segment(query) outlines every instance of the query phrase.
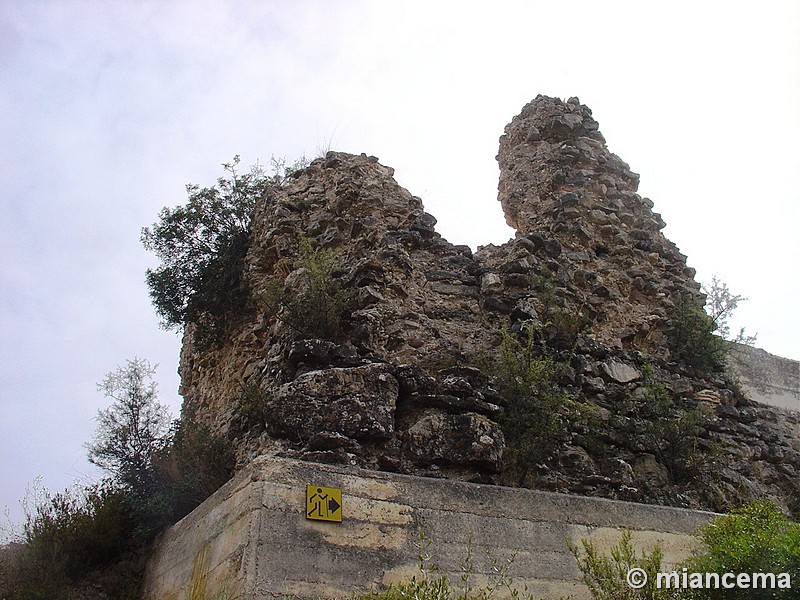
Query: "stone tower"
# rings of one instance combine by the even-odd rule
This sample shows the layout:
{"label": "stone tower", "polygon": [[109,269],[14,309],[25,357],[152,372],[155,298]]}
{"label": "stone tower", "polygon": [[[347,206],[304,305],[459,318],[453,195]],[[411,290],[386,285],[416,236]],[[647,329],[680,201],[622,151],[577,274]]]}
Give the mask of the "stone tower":
{"label": "stone tower", "polygon": [[559,269],[560,278],[571,285],[590,314],[594,331],[606,342],[616,346],[657,349],[663,340],[663,331],[675,298],[687,293],[696,294],[700,287],[694,280],[695,270],[686,266],[686,257],[659,231],[666,225],[660,215],[652,211],[653,202],[636,194],[639,178],[621,159],[609,151],[589,108],[572,97],[566,102],[541,95],[524,107],[505,129],[497,159],[500,167],[499,196],[507,221],[521,236],[533,234],[556,239],[562,247]]}

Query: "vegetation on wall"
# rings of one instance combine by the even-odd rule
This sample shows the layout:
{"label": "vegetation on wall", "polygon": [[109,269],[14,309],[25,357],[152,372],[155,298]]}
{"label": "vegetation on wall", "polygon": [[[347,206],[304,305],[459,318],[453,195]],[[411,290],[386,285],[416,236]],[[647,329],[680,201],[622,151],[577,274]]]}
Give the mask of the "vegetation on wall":
{"label": "vegetation on wall", "polygon": [[264,430],[268,416],[267,407],[267,395],[255,384],[250,383],[242,386],[238,396],[233,401],[233,419],[231,423],[231,431],[236,435],[259,434]]}
{"label": "vegetation on wall", "polygon": [[567,397],[556,384],[559,366],[539,339],[539,333],[532,325],[515,334],[504,332],[496,365],[496,381],[500,395],[504,398],[506,405],[501,421],[506,442],[505,459],[505,476],[510,482],[523,486],[532,468],[549,458],[566,430],[562,412],[567,402]]}
{"label": "vegetation on wall", "polygon": [[241,308],[246,304],[247,294],[242,285],[243,262],[248,248],[248,239],[253,209],[269,188],[282,185],[293,172],[308,165],[304,157],[287,167],[285,159],[272,159],[272,176],[256,163],[246,174],[237,170],[240,160],[238,155],[231,161],[222,165],[226,174],[218,179],[216,186],[204,187],[194,184],[187,185],[188,201],[184,206],[162,208],[157,223],[142,229],[141,240],[145,248],[155,254],[161,263],[157,269],[147,269],[146,279],[152,301],[164,327],[168,329],[180,329],[190,322],[196,325],[199,339],[208,342],[218,341],[228,311]]}
{"label": "vegetation on wall", "polygon": [[700,376],[724,370],[731,347],[730,342],[751,345],[756,341],[756,335],[747,335],[744,327],[735,336],[731,334],[729,320],[739,303],[747,299],[741,296],[733,294],[725,283],[720,281],[714,276],[711,283],[702,287],[705,296],[694,294],[685,294],[676,298],[672,324],[668,333],[670,350],[674,358],[688,366]]}
{"label": "vegetation on wall", "polygon": [[566,308],[564,298],[560,297],[558,293],[559,286],[552,272],[546,267],[542,267],[537,273],[531,277],[531,287],[536,293],[536,298],[540,302],[542,310],[539,327],[540,335],[546,339],[548,346],[563,350],[571,350],[574,346],[579,335],[587,329],[590,321],[583,310],[570,310]]}
{"label": "vegetation on wall", "polygon": [[657,381],[653,376],[651,368],[644,368],[645,381],[638,413],[644,418],[644,429],[641,433],[648,451],[665,467],[672,483],[685,484],[702,476],[711,477],[716,456],[716,446],[701,437],[704,426],[710,418],[696,403],[691,404],[669,390],[666,385]]}
{"label": "vegetation on wall", "polygon": [[310,339],[339,340],[347,316],[354,307],[354,297],[351,290],[344,288],[334,275],[341,264],[341,256],[334,249],[314,247],[308,238],[300,237],[299,256],[296,263],[297,269],[293,274],[293,282],[276,282],[269,294],[267,301],[275,315],[301,338]]}

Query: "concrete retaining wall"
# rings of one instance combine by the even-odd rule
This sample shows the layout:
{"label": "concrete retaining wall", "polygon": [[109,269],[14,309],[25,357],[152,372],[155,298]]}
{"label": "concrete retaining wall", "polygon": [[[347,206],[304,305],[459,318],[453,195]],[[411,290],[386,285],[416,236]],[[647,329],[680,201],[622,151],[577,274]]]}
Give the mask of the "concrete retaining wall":
{"label": "concrete retaining wall", "polygon": [[[280,595],[334,598],[418,576],[421,553],[459,584],[464,561],[472,548],[472,587],[483,585],[493,566],[510,562],[508,571],[516,586],[550,599],[571,594],[576,598],[589,597],[565,541],[593,540],[598,547],[607,548],[618,542],[622,528],[632,529],[634,545],[646,549],[657,543],[664,549],[667,562],[674,563],[688,556],[694,539],[689,535],[713,515],[709,513],[452,481],[415,477],[261,456],[194,511],[165,533],[148,567],[145,598],[182,600],[190,583],[205,585],[211,594],[227,589],[246,599],[271,598]],[[306,484],[342,488],[342,524],[305,519]]]}
{"label": "concrete retaining wall", "polygon": [[730,364],[734,373],[738,376],[744,390],[750,398],[763,404],[784,408],[800,412],[800,362],[770,354],[762,349],[736,344],[732,348]]}

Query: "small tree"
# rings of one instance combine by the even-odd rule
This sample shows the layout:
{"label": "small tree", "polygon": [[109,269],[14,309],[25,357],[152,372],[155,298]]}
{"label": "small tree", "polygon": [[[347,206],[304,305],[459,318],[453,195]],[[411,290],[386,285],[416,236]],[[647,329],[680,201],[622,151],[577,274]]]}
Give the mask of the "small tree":
{"label": "small tree", "polygon": [[231,161],[222,165],[226,175],[218,179],[215,186],[202,188],[195,184],[186,185],[188,200],[187,205],[161,209],[158,222],[141,230],[141,241],[146,249],[155,253],[162,263],[156,270],[147,269],[146,279],[153,303],[165,329],[180,329],[189,322],[200,326],[197,332],[200,339],[213,338],[228,311],[244,306],[246,298],[241,285],[244,260],[247,251],[252,211],[267,189],[283,185],[293,173],[309,165],[304,156],[288,165],[285,159],[271,158],[272,175],[268,175],[258,163],[243,174],[236,170],[241,158],[237,155]]}
{"label": "small tree", "polygon": [[251,213],[257,200],[272,183],[257,164],[244,176],[236,171],[240,159],[236,155],[232,162],[221,165],[229,176],[218,178],[217,185],[204,189],[194,183],[186,186],[189,199],[186,205],[173,208],[163,208],[159,215],[159,221],[149,228],[142,228],[141,240],[146,249],[155,253],[162,263],[157,270],[148,269],[146,278],[152,300],[165,328],[181,328],[188,322],[197,322],[208,316],[218,319],[236,299],[235,292],[240,280],[242,263],[246,250]]}
{"label": "small tree", "polygon": [[134,358],[108,375],[98,386],[105,395],[113,401],[111,407],[99,411],[97,417],[98,425],[93,442],[87,444],[89,460],[110,473],[118,483],[131,490],[141,489],[154,455],[166,446],[169,440],[169,427],[171,419],[167,407],[157,401],[157,385],[152,379],[156,367],[143,359]]}
{"label": "small tree", "polygon": [[754,345],[757,335],[747,335],[744,328],[740,328],[739,332],[732,338],[728,321],[739,303],[748,300],[740,295],[735,295],[731,292],[726,283],[722,282],[714,275],[710,284],[704,284],[701,289],[707,296],[705,307],[706,312],[712,320],[718,335],[726,340],[747,345]]}
{"label": "small tree", "polygon": [[728,341],[752,346],[757,337],[748,335],[742,327],[736,336],[731,336],[728,320],[739,303],[748,299],[738,295],[733,295],[727,285],[713,275],[711,284],[701,286],[706,298],[704,304],[702,294],[684,294],[675,299],[675,309],[669,333],[670,349],[675,358],[692,367],[699,375],[724,370],[731,347]]}

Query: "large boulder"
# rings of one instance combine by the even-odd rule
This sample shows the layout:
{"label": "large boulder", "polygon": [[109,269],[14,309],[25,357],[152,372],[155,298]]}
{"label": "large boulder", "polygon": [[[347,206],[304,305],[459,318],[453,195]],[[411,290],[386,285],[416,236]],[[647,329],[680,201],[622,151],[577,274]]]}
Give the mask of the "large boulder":
{"label": "large boulder", "polygon": [[394,412],[398,395],[399,384],[385,364],[370,364],[351,368],[332,368],[305,373],[293,381],[278,388],[266,403],[267,425],[269,431],[274,435],[298,442],[304,442],[322,432],[339,434],[358,441],[383,440],[391,438],[394,432]]}

